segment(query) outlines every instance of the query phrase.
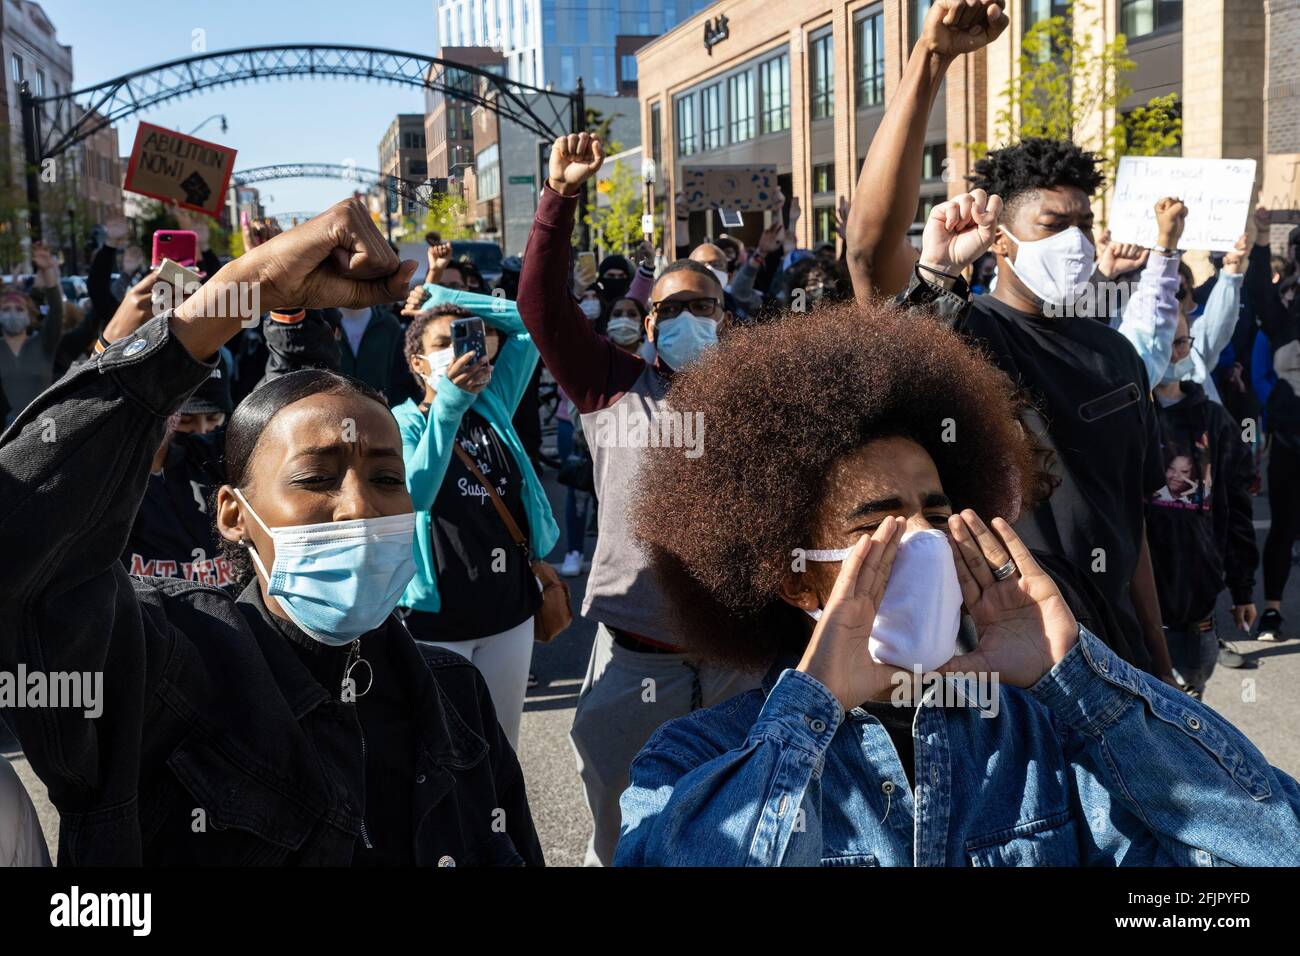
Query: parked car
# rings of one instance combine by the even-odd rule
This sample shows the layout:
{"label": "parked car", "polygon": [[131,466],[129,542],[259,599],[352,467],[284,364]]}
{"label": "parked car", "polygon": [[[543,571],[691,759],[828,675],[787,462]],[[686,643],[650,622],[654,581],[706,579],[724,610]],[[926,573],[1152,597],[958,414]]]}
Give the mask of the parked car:
{"label": "parked car", "polygon": [[467,259],[474,265],[487,283],[493,287],[503,273],[501,265],[503,257],[501,249],[496,243],[476,240],[452,240],[452,261]]}

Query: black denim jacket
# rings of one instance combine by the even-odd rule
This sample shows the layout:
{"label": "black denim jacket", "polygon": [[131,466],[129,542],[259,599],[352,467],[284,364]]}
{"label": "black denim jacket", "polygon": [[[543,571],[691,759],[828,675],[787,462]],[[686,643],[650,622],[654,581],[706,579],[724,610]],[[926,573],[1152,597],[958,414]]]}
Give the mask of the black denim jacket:
{"label": "black denim jacket", "polygon": [[[238,602],[222,590],[176,579],[131,579],[118,561],[146,487],[150,461],[162,438],[166,419],[211,372],[172,337],[165,314],[87,363],[40,395],[0,438],[0,671],[102,673],[102,715],[88,719],[81,708],[19,707],[5,711],[61,817],[60,864],[350,864],[363,814],[346,795],[365,792],[356,761],[333,758],[361,748],[359,721],[339,717],[340,705],[317,681],[247,593]],[[543,863],[516,756],[501,732],[484,682],[474,667],[455,654],[422,651],[392,616],[385,646],[417,725],[416,779],[392,781],[412,788],[414,859],[424,865]]]}

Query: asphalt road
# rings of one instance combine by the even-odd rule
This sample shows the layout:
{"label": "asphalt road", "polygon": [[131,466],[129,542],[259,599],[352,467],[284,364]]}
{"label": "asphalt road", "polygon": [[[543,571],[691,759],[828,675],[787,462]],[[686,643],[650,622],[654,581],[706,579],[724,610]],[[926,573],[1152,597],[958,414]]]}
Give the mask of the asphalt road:
{"label": "asphalt road", "polygon": [[[570,580],[575,614],[574,625],[550,645],[534,647],[533,669],[541,684],[527,693],[521,731],[519,755],[527,781],[529,800],[549,866],[573,866],[582,864],[590,822],[568,735],[595,633],[594,625],[577,615],[587,576]],[[1243,731],[1271,763],[1294,777],[1300,777],[1300,639],[1273,645],[1234,637],[1225,594],[1218,613],[1220,634],[1233,640],[1247,660],[1247,668],[1236,670],[1217,668],[1207,688],[1204,701]],[[58,820],[41,783],[24,759],[13,762],[37,805],[53,858],[57,841]],[[1300,634],[1300,568],[1294,569],[1282,610],[1290,632]],[[1257,534],[1261,547],[1267,528],[1267,499],[1262,496],[1256,499]],[[557,516],[563,514],[563,493],[548,479],[547,484]],[[558,565],[563,557],[563,541],[550,557]],[[1262,584],[1255,595],[1259,608],[1263,607]],[[588,558],[595,538],[588,538]]]}

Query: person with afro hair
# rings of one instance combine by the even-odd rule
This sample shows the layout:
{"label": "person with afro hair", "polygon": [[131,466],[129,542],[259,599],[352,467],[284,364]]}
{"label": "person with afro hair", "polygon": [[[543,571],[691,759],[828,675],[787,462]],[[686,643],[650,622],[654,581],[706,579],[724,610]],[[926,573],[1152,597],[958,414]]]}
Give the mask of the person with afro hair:
{"label": "person with afro hair", "polygon": [[[935,207],[926,221],[919,260],[905,237],[917,207],[927,118],[947,68],[960,56],[985,46],[1006,28],[1007,17],[996,0],[935,0],[865,160],[846,224],[847,257],[857,300],[864,304],[898,294],[911,304],[928,304],[996,363],[1031,400],[1021,419],[1049,454],[1056,492],[1022,515],[1015,530],[1032,547],[1071,561],[1102,592],[1120,624],[1110,646],[1123,659],[1176,686],[1161,620],[1144,521],[1144,502],[1164,484],[1156,417],[1147,370],[1129,340],[1078,304],[1109,302],[1110,296],[1084,296],[1096,270],[1091,197],[1103,181],[1096,156],[1069,142],[1034,137],[992,152],[975,164],[971,190]],[[997,288],[972,300],[962,272],[990,248],[997,258]],[[1132,264],[1108,255],[1108,268],[1127,272]]]}
{"label": "person with afro hair", "polygon": [[695,457],[671,446],[649,449],[638,483],[634,521],[692,655],[767,673],[759,688],[667,722],[632,761],[615,864],[632,866],[939,866],[1300,864],[1300,789],[1221,716],[1121,660],[1092,631],[1093,612],[1064,564],[1051,574],[1009,524],[1043,492],[1033,440],[1019,424],[1013,384],[958,335],[876,303],[867,312],[844,304],[736,332],[677,378],[670,402],[708,422],[708,446]]}

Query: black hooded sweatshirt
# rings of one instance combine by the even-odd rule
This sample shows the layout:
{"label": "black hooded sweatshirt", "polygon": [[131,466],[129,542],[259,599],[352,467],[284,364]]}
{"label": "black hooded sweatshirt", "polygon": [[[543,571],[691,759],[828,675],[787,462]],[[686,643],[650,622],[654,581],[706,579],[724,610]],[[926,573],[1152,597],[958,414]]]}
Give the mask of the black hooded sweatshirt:
{"label": "black hooded sweatshirt", "polygon": [[1157,397],[1157,416],[1167,478],[1173,479],[1149,498],[1146,510],[1146,525],[1163,621],[1171,630],[1192,627],[1212,614],[1218,595],[1227,585],[1234,605],[1251,603],[1258,557],[1249,489],[1254,471],[1250,444],[1243,441],[1241,427],[1221,405],[1208,399],[1201,385],[1183,381],[1184,398],[1169,406]]}

